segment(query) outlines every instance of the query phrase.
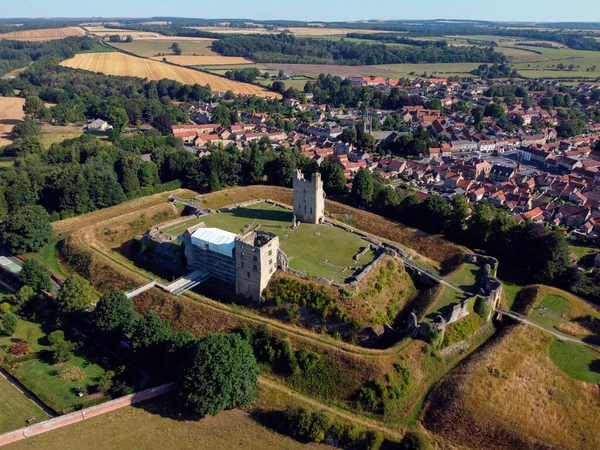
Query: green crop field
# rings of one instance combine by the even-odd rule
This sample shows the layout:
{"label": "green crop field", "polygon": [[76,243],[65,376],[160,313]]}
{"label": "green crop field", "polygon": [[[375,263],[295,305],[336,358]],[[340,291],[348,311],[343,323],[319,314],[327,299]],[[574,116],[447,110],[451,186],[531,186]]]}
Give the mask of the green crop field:
{"label": "green crop field", "polygon": [[[512,56],[515,69],[522,75],[528,77],[551,78],[570,78],[577,77],[596,78],[600,77],[600,52],[591,51],[575,50],[564,48],[547,48],[528,46],[517,46],[513,47],[499,48],[508,56]],[[557,64],[571,65],[575,66],[573,70],[558,70]],[[585,70],[595,67],[597,68],[592,71]]]}
{"label": "green crop field", "polygon": [[337,227],[322,225],[301,224],[297,230],[277,228],[279,226],[291,227],[294,214],[289,210],[265,203],[260,203],[250,206],[236,209],[232,211],[205,216],[200,220],[194,218],[188,222],[163,230],[174,235],[180,234],[186,229],[200,222],[204,222],[207,227],[219,228],[237,234],[241,234],[244,227],[250,224],[261,225],[261,230],[276,233],[280,239],[280,248],[291,258],[290,267],[313,276],[323,277],[338,282],[342,282],[353,274],[355,270],[369,264],[374,258],[374,252],[370,251],[362,257],[358,263],[353,261],[353,257],[369,244],[362,238]]}
{"label": "green crop field", "polygon": [[551,359],[561,370],[574,379],[594,384],[600,384],[600,352],[576,343],[568,342],[562,342],[555,340],[551,345],[549,351],[549,355]]}
{"label": "green crop field", "polygon": [[31,400],[27,397],[2,376],[0,376],[0,433],[4,433],[13,430],[27,426],[27,420],[33,417],[37,423],[48,418],[47,414]]}
{"label": "green crop field", "polygon": [[139,56],[146,57],[151,57],[155,56],[159,53],[163,53],[169,56],[173,54],[169,47],[174,43],[178,43],[182,51],[182,55],[211,56],[218,55],[210,49],[213,40],[208,39],[198,40],[178,40],[175,38],[172,40],[163,39],[159,40],[135,40],[130,43],[111,43],[112,46]]}

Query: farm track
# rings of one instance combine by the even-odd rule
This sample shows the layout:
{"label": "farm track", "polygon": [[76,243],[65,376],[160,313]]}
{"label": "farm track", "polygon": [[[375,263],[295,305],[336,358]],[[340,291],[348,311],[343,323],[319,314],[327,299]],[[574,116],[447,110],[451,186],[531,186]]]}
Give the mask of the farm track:
{"label": "farm track", "polygon": [[404,433],[399,431],[396,427],[384,426],[381,422],[331,406],[313,398],[300,393],[285,386],[262,375],[259,378],[259,385],[266,389],[272,390],[298,400],[320,410],[324,410],[338,417],[364,426],[372,429],[376,429],[384,433],[387,437],[399,440],[403,439]]}

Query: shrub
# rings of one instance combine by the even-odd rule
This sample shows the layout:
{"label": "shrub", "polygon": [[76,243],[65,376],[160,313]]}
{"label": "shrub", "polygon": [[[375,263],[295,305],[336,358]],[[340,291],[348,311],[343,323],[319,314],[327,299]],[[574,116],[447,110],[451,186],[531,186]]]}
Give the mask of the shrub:
{"label": "shrub", "polygon": [[475,314],[470,314],[470,315],[462,319],[447,326],[442,343],[442,347],[447,347],[455,343],[463,341],[472,336],[483,324],[483,319]]}
{"label": "shrub", "polygon": [[85,371],[79,367],[73,367],[65,368],[60,374],[59,378],[63,380],[70,381],[82,381],[86,379],[87,375]]}
{"label": "shrub", "polygon": [[429,450],[430,448],[429,443],[423,434],[419,432],[407,432],[404,437],[400,444],[400,450]]}
{"label": "shrub", "polygon": [[477,313],[482,319],[487,320],[491,312],[491,303],[487,301],[487,299],[481,297],[477,297],[475,301],[474,308],[475,313]]}
{"label": "shrub", "polygon": [[23,342],[19,342],[9,347],[9,351],[12,355],[17,356],[21,356],[25,355],[29,353],[29,348],[27,343]]}
{"label": "shrub", "polygon": [[278,305],[283,301],[289,302],[307,307],[314,313],[326,319],[331,313],[337,302],[337,299],[323,289],[317,289],[310,284],[298,281],[291,278],[281,278],[273,283],[264,293],[266,298]]}
{"label": "shrub", "polygon": [[16,315],[10,312],[5,312],[2,317],[2,332],[8,336],[12,336],[16,331],[18,324],[18,319]]}

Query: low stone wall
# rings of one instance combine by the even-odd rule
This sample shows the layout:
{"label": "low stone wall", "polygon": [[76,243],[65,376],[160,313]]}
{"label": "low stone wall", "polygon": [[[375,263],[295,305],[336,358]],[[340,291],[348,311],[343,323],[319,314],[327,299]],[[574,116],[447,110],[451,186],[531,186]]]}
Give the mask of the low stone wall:
{"label": "low stone wall", "polygon": [[119,409],[157,397],[173,391],[175,386],[174,383],[171,383],[123,397],[95,406],[62,416],[58,417],[36,424],[0,435],[0,446],[6,445],[73,424]]}

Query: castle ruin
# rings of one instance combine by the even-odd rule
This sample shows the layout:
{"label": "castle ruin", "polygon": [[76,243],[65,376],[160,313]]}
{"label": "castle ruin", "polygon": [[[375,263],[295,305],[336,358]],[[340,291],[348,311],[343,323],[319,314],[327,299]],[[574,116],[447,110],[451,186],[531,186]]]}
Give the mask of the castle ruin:
{"label": "castle ruin", "polygon": [[317,173],[313,174],[310,180],[306,179],[300,170],[296,170],[293,179],[294,207],[294,213],[295,221],[313,224],[318,224],[322,222],[325,212],[325,196],[321,174]]}

